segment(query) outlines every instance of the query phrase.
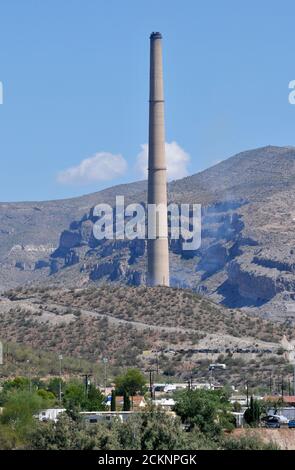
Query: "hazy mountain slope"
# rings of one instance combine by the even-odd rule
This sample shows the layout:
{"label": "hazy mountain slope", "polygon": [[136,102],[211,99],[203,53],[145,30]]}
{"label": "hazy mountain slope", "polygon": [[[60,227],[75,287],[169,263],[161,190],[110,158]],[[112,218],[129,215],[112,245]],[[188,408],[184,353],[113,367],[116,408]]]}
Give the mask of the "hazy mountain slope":
{"label": "hazy mountain slope", "polygon": [[225,196],[232,197],[242,197],[254,199],[259,199],[267,193],[272,193],[294,186],[295,162],[295,148],[291,147],[282,147],[268,146],[260,148],[246,151],[220,162],[214,166],[199,173],[174,182],[170,186],[173,193],[188,193],[193,195],[201,191],[202,197],[206,194],[211,201],[219,200],[222,194],[222,200]]}
{"label": "hazy mountain slope", "polygon": [[72,220],[80,219],[83,215],[88,213],[91,207],[100,202],[108,201],[113,202],[117,193],[124,195],[126,198],[131,197],[141,191],[145,184],[144,182],[136,182],[126,185],[122,185],[106,189],[99,192],[79,197],[68,199],[51,201],[33,202],[0,203],[0,256],[3,260],[13,245],[20,244],[26,245],[31,244],[41,244],[46,245],[53,244],[56,248],[58,241],[60,232],[70,224]]}
{"label": "hazy mountain slope", "polygon": [[18,285],[28,281],[34,281],[47,274],[34,271],[36,261],[41,258],[49,256],[58,245],[61,232],[70,225],[73,220],[78,220],[88,214],[90,208],[100,202],[110,201],[112,205],[118,192],[125,196],[127,200],[132,197],[145,186],[145,182],[137,182],[126,185],[122,185],[91,194],[75,198],[63,200],[35,202],[0,203],[0,290]]}

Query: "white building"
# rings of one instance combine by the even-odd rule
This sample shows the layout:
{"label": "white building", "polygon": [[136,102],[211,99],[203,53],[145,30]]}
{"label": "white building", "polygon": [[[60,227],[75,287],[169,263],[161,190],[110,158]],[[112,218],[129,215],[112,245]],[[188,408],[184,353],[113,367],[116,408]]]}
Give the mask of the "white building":
{"label": "white building", "polygon": [[65,412],[66,410],[67,409],[57,408],[49,408],[51,409],[46,409],[39,412],[38,417],[39,421],[52,421],[57,422],[59,414]]}
{"label": "white building", "polygon": [[131,416],[136,414],[140,412],[128,411],[84,411],[86,412],[81,412],[79,413],[87,423],[91,424],[95,424],[99,422],[107,421],[111,421],[115,419],[119,419],[122,423],[128,420]]}
{"label": "white building", "polygon": [[154,400],[153,403],[154,404],[166,410],[171,411],[172,409],[175,404],[175,400],[171,398],[161,398],[163,399]]}

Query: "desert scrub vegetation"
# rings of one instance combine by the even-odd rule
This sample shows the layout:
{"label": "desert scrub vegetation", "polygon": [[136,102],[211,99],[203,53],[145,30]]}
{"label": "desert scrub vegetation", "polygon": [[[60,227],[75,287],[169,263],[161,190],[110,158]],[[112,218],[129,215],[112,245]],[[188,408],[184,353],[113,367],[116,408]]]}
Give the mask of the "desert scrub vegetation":
{"label": "desert scrub vegetation", "polygon": [[[43,350],[30,347],[31,346],[12,342],[3,342],[3,363],[1,366],[1,381],[7,377],[13,377],[20,374],[25,375],[46,377],[52,375],[54,376],[59,375],[59,365],[58,354],[53,352]],[[64,354],[62,361],[62,371],[63,375],[80,376],[82,374],[90,371],[97,376],[103,376],[103,365],[100,363],[88,361],[82,358],[71,357]]]}
{"label": "desert scrub vegetation", "polygon": [[59,353],[96,362],[101,360],[104,355],[110,358],[110,363],[119,366],[133,365],[138,362],[138,356],[145,350],[151,349],[155,345],[155,341],[170,343],[170,332],[161,332],[158,336],[153,329],[139,330],[126,323],[120,324],[110,324],[107,316],[101,317],[74,316],[74,320],[69,323],[52,324],[48,321],[44,322],[35,321],[35,316],[30,311],[21,311],[5,314],[0,312],[1,330],[1,339],[7,341],[28,344],[32,347],[43,351]]}
{"label": "desert scrub vegetation", "polygon": [[6,296],[14,301],[22,298],[33,296],[41,300],[45,293],[47,301],[59,304],[75,311],[84,310],[92,310],[102,315],[110,316],[129,321],[143,322],[149,325],[181,328],[198,332],[227,334],[237,337],[250,336],[265,341],[278,342],[284,334],[289,338],[295,337],[295,328],[287,323],[280,323],[279,329],[274,322],[256,317],[250,316],[238,310],[228,309],[214,303],[189,290],[174,288],[157,287],[153,288],[124,286],[118,284],[114,285],[107,285],[93,286],[83,289],[49,289],[19,289],[7,292]]}
{"label": "desert scrub vegetation", "polygon": [[[256,317],[247,315],[239,310],[227,309],[189,290],[173,288],[164,288],[128,287],[117,284],[96,286],[81,289],[23,288],[7,292],[6,297],[12,299],[10,311],[6,312],[0,310],[1,338],[7,341],[27,344],[34,348],[84,359],[95,363],[100,361],[103,356],[107,356],[112,367],[139,366],[146,366],[143,351],[173,349],[176,353],[171,359],[164,355],[160,365],[161,370],[179,376],[183,375],[182,361],[192,361],[196,378],[208,379],[208,364],[202,363],[194,356],[193,349],[200,347],[198,343],[203,339],[209,344],[201,347],[212,347],[216,333],[221,338],[228,334],[237,338],[249,337],[254,347],[258,346],[257,341],[262,340],[278,342],[284,333],[289,339],[295,336],[294,328],[286,324],[280,324],[279,328],[273,322]],[[242,360],[237,356],[225,356],[223,361],[229,366],[220,379],[221,381],[232,380],[239,384],[246,377],[260,379],[265,383],[269,382],[270,369],[287,371],[287,365],[283,355],[260,355],[257,360],[249,355]],[[23,307],[30,303],[31,308]]]}

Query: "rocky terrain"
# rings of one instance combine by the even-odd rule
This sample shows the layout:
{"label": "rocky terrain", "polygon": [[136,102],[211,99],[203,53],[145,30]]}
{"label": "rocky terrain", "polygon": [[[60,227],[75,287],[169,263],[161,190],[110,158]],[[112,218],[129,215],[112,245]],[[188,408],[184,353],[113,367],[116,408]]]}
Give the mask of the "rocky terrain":
{"label": "rocky terrain", "polygon": [[[270,146],[240,153],[200,173],[169,183],[169,202],[184,203],[200,203],[202,207],[202,243],[200,249],[193,251],[183,251],[180,241],[170,240],[171,286],[190,288],[227,307],[240,308],[249,313],[290,323],[295,321],[295,244],[293,238],[295,223],[295,148]],[[145,283],[146,249],[144,240],[109,240],[99,241],[94,238],[92,229],[96,219],[93,215],[93,206],[102,201],[114,205],[116,195],[125,195],[126,203],[146,201],[146,185],[144,181],[112,188],[90,195],[68,200],[37,203],[18,203],[0,204],[0,290],[30,283],[81,287],[108,282],[122,283],[137,286]]]}
{"label": "rocky terrain", "polygon": [[[71,368],[79,370],[79,360],[89,361],[93,368],[101,366],[103,357],[108,357],[108,367],[114,370],[132,366],[146,370],[151,367],[158,371],[161,380],[186,380],[192,375],[197,380],[214,380],[224,384],[243,385],[247,379],[252,387],[263,386],[267,389],[270,377],[279,385],[282,375],[287,385],[292,378],[293,370],[281,341],[283,336],[290,340],[295,338],[295,328],[284,324],[278,329],[274,322],[250,316],[242,311],[225,308],[189,290],[163,287],[151,288],[107,284],[98,287],[62,289],[50,288],[20,288],[8,291],[0,297],[1,340],[9,344],[18,344],[32,348],[35,353],[56,355],[52,365],[52,371],[58,367],[57,355],[61,354],[66,358],[72,358]],[[216,371],[213,378],[208,370],[209,363],[218,361],[227,364],[226,370]],[[48,369],[48,359],[44,358]]]}

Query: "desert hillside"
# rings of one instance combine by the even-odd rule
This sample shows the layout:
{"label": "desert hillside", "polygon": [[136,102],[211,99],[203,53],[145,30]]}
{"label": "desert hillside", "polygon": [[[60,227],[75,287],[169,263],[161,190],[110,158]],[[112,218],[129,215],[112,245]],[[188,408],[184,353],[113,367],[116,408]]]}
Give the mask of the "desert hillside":
{"label": "desert hillside", "polygon": [[295,328],[282,323],[279,329],[274,322],[256,317],[252,317],[238,310],[227,309],[188,290],[169,288],[128,287],[117,285],[105,285],[98,288],[77,289],[35,288],[21,288],[7,292],[0,299],[1,340],[7,342],[27,345],[35,349],[90,361],[94,364],[101,364],[102,357],[107,357],[111,367],[136,366],[144,370],[151,367],[155,368],[168,379],[172,377],[185,381],[192,374],[197,379],[210,380],[208,366],[212,362],[217,361],[227,363],[227,369],[214,378],[222,383],[242,384],[247,380],[254,384],[268,385],[271,376],[276,380],[284,374],[285,381],[292,377],[292,368],[284,354],[280,342],[284,334],[289,340],[295,338]]}

